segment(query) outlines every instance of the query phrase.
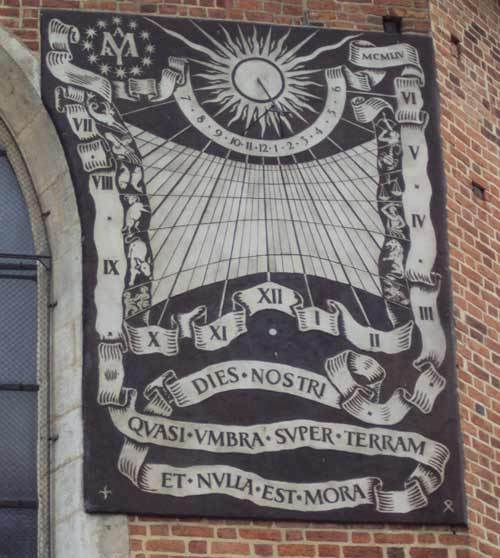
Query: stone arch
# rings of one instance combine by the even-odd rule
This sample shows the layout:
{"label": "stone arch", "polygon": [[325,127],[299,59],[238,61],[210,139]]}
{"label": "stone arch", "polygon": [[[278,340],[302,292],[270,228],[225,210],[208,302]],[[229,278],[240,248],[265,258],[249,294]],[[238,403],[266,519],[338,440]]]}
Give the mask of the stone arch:
{"label": "stone arch", "polygon": [[75,195],[64,153],[55,129],[41,100],[39,92],[39,63],[35,55],[6,31],[0,28],[0,131],[10,141],[5,141],[9,158],[15,161],[16,172],[27,203],[38,250],[50,250],[51,257],[49,355],[50,399],[51,451],[50,478],[51,493],[50,504],[52,550],[50,554],[56,558],[66,556],[70,547],[74,558],[129,558],[127,516],[110,515],[106,516],[90,515],[84,512],[82,479],[83,453],[82,408],[82,290],[81,231]]}

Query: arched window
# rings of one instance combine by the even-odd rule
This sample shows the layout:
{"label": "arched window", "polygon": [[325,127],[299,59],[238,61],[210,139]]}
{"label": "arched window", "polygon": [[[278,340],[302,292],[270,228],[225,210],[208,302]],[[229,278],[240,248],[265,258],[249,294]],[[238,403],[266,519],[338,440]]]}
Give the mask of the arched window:
{"label": "arched window", "polygon": [[[36,364],[38,391],[26,393],[36,402],[37,487],[35,512],[29,509],[0,507],[0,558],[25,558],[24,548],[7,546],[7,534],[19,536],[18,546],[26,541],[29,531],[34,538],[34,518],[36,514],[37,558],[84,558],[101,555],[127,558],[129,554],[128,521],[125,515],[108,515],[101,517],[84,513],[82,473],[83,462],[82,397],[82,283],[81,250],[82,234],[75,195],[64,153],[55,129],[38,93],[40,60],[11,34],[0,26],[0,66],[3,78],[0,82],[0,142],[16,178],[27,208],[36,258],[16,262],[36,265],[37,280],[36,317]],[[10,435],[10,423],[0,423],[0,444],[12,443],[16,435]],[[9,321],[11,330],[14,323],[0,305],[0,322]],[[15,346],[18,353],[24,350],[21,331]],[[5,230],[0,221],[0,252],[6,251],[1,243]],[[19,518],[24,516],[31,519],[31,532]],[[0,479],[6,465],[0,460]],[[8,394],[21,396],[25,393],[1,391]],[[16,274],[21,270],[0,270]],[[1,500],[13,500],[6,497],[0,492]],[[52,259],[37,257],[50,254]],[[49,481],[49,446],[51,456]],[[0,491],[5,485],[0,481]],[[3,357],[0,353],[0,369]]]}
{"label": "arched window", "polygon": [[[50,261],[47,254],[39,254],[40,243],[35,241],[30,213],[25,197],[25,193],[17,178],[23,172],[15,172],[16,161],[10,161],[6,142],[0,144],[0,410],[0,558],[32,558],[48,555],[47,507],[48,478],[47,457],[48,453],[46,379],[40,377],[46,374],[47,353],[46,344],[46,314],[48,272]],[[23,165],[20,157],[17,165]]]}

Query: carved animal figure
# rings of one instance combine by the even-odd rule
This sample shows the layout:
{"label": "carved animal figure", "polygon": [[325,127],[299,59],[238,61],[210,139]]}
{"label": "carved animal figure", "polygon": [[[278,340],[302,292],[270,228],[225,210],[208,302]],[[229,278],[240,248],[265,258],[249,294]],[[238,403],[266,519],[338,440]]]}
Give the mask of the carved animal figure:
{"label": "carved animal figure", "polygon": [[87,101],[86,106],[87,110],[97,123],[117,132],[123,134],[127,134],[128,132],[127,128],[121,123],[119,121],[116,115],[116,109],[107,101],[99,99],[93,94],[89,94],[87,97]]}
{"label": "carved animal figure", "polygon": [[380,150],[378,161],[378,166],[380,171],[386,172],[394,170],[398,166],[399,160],[401,153],[401,149],[399,145],[390,145],[386,148]]}
{"label": "carved animal figure", "polygon": [[125,220],[125,224],[121,232],[127,233],[126,241],[128,242],[133,232],[138,232],[139,228],[139,222],[141,217],[143,213],[149,213],[150,211],[146,208],[137,195],[129,195],[125,197],[130,205],[126,213]]}
{"label": "carved animal figure", "polygon": [[136,192],[141,193],[140,183],[143,177],[142,167],[138,165],[129,166],[122,161],[120,161],[119,165],[119,169],[117,175],[118,185],[122,191],[126,190],[128,186],[132,186]]}
{"label": "carved animal figure", "polygon": [[136,238],[129,244],[128,253],[130,272],[130,278],[129,285],[134,285],[138,276],[141,275],[149,279],[152,273],[151,258],[147,252],[147,246],[143,240]]}
{"label": "carved animal figure", "polygon": [[109,143],[112,153],[119,159],[125,160],[136,165],[140,165],[140,159],[133,149],[133,138],[129,135],[123,135],[120,139],[116,134],[109,132],[105,132],[104,137]]}

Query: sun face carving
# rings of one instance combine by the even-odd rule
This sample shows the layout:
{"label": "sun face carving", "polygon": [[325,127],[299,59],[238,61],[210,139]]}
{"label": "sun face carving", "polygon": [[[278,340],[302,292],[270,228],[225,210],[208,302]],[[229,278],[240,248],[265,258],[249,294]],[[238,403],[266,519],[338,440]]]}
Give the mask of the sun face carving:
{"label": "sun face carving", "polygon": [[321,89],[324,85],[319,69],[306,69],[305,64],[324,52],[336,49],[352,37],[347,37],[337,43],[319,48],[308,54],[300,55],[317,32],[312,32],[295,44],[291,44],[290,31],[272,30],[263,31],[254,26],[251,33],[237,25],[232,33],[220,24],[218,33],[209,33],[193,20],[193,25],[210,43],[210,48],[197,43],[170,29],[162,28],[164,32],[177,38],[205,56],[192,60],[203,69],[192,74],[203,84],[195,90],[207,95],[202,104],[208,107],[213,106],[213,117],[224,115],[227,119],[227,126],[240,123],[247,131],[252,126],[252,134],[260,134],[261,138],[271,129],[277,134],[296,133],[300,123],[307,124],[318,112],[318,107],[322,99]]}
{"label": "sun face carving", "polygon": [[[320,88],[322,84],[311,78],[316,70],[304,70],[294,55],[295,49],[289,48],[286,42],[288,32],[277,38],[273,38],[271,29],[265,36],[258,33],[254,27],[253,37],[246,37],[238,26],[238,35],[232,36],[225,30],[224,39],[217,40],[210,38],[214,44],[214,50],[210,61],[204,64],[207,70],[199,74],[208,84],[200,89],[209,92],[209,99],[204,103],[220,105],[214,116],[224,113],[228,114],[230,118],[228,126],[238,121],[243,122],[246,129],[257,121],[262,137],[270,126],[278,134],[283,124],[289,132],[293,132],[292,121],[293,116],[307,123],[306,113],[314,114],[318,111],[312,106],[311,101],[321,99],[314,92],[314,88]],[[312,33],[296,47],[306,43],[313,35]]]}
{"label": "sun face carving", "polygon": [[234,68],[231,76],[232,84],[238,92],[249,100],[258,103],[263,103],[276,100],[283,93],[285,85],[285,79],[279,67],[264,59],[256,57],[242,60]]}

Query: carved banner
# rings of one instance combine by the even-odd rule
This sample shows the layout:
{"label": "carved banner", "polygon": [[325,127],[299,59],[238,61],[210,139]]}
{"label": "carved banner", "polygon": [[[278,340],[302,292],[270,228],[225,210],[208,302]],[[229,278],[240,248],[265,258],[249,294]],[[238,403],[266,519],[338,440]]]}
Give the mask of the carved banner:
{"label": "carved banner", "polygon": [[464,523],[464,508],[446,250],[444,193],[437,133],[435,87],[431,46],[428,38],[238,23],[47,10],[42,16],[44,100],[61,135],[73,176],[83,229],[85,316],[85,495],[87,511],[373,522]]}

